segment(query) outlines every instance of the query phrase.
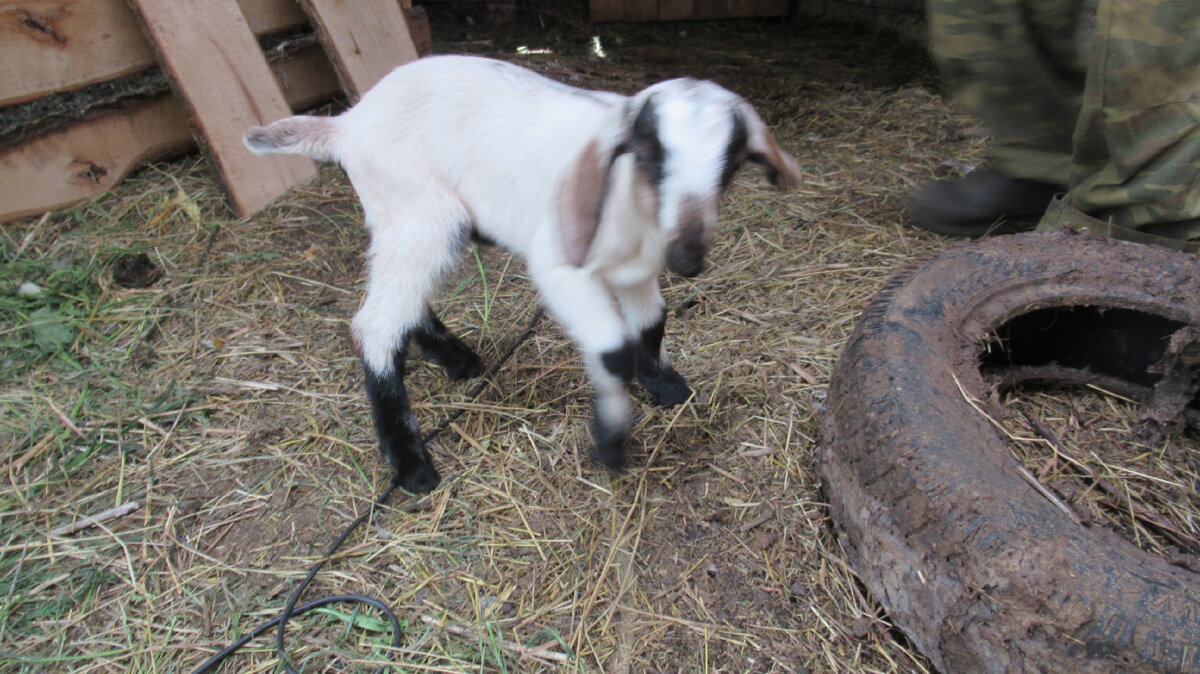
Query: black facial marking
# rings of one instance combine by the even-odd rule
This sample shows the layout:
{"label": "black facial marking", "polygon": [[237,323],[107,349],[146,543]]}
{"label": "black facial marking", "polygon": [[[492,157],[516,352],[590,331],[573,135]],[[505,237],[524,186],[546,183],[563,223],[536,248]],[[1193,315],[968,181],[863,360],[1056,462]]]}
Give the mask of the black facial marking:
{"label": "black facial marking", "polygon": [[720,186],[722,190],[727,189],[736,173],[741,167],[747,157],[747,148],[748,134],[745,122],[736,112],[731,112],[732,124],[730,139],[725,152]]}
{"label": "black facial marking", "polygon": [[440,481],[440,477],[420,435],[419,428],[412,411],[407,392],[403,382],[405,362],[404,348],[395,351],[392,372],[378,373],[366,366],[365,386],[379,442],[380,452],[396,472],[395,479],[406,489],[412,492],[426,492],[432,490]]}
{"label": "black facial marking", "polygon": [[666,152],[658,135],[658,116],[652,99],[646,101],[632,124],[630,136],[625,146],[626,151],[631,151],[635,154],[637,165],[656,188],[663,181]]}
{"label": "black facial marking", "polygon": [[478,376],[482,371],[482,363],[478,355],[457,337],[450,332],[431,309],[427,307],[423,322],[413,330],[412,335],[423,355],[443,368],[451,380],[459,380]]}

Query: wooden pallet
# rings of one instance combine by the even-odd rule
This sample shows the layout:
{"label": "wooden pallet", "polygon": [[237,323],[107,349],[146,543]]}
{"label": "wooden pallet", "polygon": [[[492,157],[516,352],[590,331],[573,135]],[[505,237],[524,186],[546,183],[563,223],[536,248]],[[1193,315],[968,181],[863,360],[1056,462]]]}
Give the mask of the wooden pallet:
{"label": "wooden pallet", "polygon": [[[160,62],[176,94],[83,120],[68,127],[0,148],[0,222],[43,212],[103,193],[145,162],[187,150],[197,142],[218,170],[235,212],[246,216],[315,174],[314,164],[300,157],[261,158],[246,152],[239,139],[247,126],[269,122],[333,95],[337,91],[336,72],[348,97],[354,99],[392,68],[418,56],[402,7],[407,0],[305,0],[303,7],[295,0],[94,0],[11,0],[0,5],[0,33],[19,36],[0,43],[0,106],[146,69]],[[269,68],[254,36],[299,28],[309,23],[318,26],[323,49],[296,54]],[[410,10],[420,30],[418,44],[429,51],[428,24],[422,12]]]}
{"label": "wooden pallet", "polygon": [[202,3],[173,0],[132,0],[147,33],[157,47],[159,58],[202,148],[218,170],[235,211],[242,217],[258,211],[290,188],[313,179],[318,171],[314,162],[304,157],[280,155],[258,158],[245,149],[240,138],[246,129],[293,114],[235,0],[206,0]]}

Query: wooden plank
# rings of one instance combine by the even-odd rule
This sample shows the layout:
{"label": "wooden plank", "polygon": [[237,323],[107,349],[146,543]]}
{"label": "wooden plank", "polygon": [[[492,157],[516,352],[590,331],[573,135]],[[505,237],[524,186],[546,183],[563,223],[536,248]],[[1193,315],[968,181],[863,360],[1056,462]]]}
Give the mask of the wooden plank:
{"label": "wooden plank", "polygon": [[423,7],[417,7],[403,8],[404,0],[401,3],[407,25],[409,34],[419,58],[433,53],[432,37],[430,24],[427,13]]}
{"label": "wooden plank", "polygon": [[[182,104],[172,95],[167,95],[120,110],[104,114],[0,150],[0,223],[67,206],[101,194],[119,183],[131,172],[151,161],[196,149]],[[315,46],[290,56],[272,65],[272,71],[294,109],[304,109],[339,93],[339,85],[331,67],[321,48]]]}
{"label": "wooden plank", "polygon": [[658,21],[667,21],[688,20],[692,18],[694,14],[694,0],[659,0],[658,5]]}
{"label": "wooden plank", "polygon": [[103,193],[123,180],[133,168],[160,157],[185,151],[194,143],[181,106],[170,96],[164,96],[126,111],[111,112],[65,129],[49,133],[7,149],[0,157],[0,220],[11,220],[65,206]]}
{"label": "wooden plank", "polygon": [[659,0],[589,0],[589,17],[592,22],[639,22],[660,20],[660,5],[664,4]]}
{"label": "wooden plank", "polygon": [[755,17],[786,16],[789,11],[789,0],[589,0],[589,19],[594,22],[619,21],[627,22],[640,21],[706,20]]}
{"label": "wooden plank", "polygon": [[596,23],[621,21],[624,14],[624,0],[589,0],[589,20]]}
{"label": "wooden plank", "polygon": [[314,161],[294,155],[254,156],[243,146],[241,138],[247,128],[267,123],[292,114],[241,11],[235,0],[212,0],[181,2],[174,0],[131,0],[156,47],[164,70],[187,111],[189,122],[198,130],[197,141],[218,170],[235,211],[242,216],[257,212],[291,187],[311,180],[317,174]]}
{"label": "wooden plank", "polygon": [[696,0],[693,20],[705,20],[781,16],[787,16],[789,9],[789,0]]}
{"label": "wooden plank", "polygon": [[[126,0],[0,0],[0,106],[11,105],[140,71],[157,65],[154,50],[142,32],[135,15]],[[301,28],[307,24],[307,18],[295,0],[238,0],[254,34],[260,35]]]}
{"label": "wooden plank", "polygon": [[396,67],[418,58],[404,15],[398,3],[388,0],[300,0],[301,5],[309,16],[349,99],[354,103],[380,79]]}

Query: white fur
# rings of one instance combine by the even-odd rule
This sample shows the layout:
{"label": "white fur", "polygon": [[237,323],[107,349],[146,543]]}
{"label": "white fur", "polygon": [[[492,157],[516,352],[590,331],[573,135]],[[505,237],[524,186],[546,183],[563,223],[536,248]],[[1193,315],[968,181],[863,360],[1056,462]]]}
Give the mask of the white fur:
{"label": "white fur", "polygon": [[[597,412],[611,422],[626,423],[630,408],[621,381],[602,367],[600,355],[619,349],[661,317],[664,304],[657,284],[682,217],[698,218],[706,243],[716,222],[723,159],[730,144],[735,109],[747,122],[751,153],[772,163],[789,187],[799,179],[794,160],[779,150],[749,104],[709,81],[674,80],[654,85],[633,97],[575,89],[505,62],[462,56],[438,56],[396,68],[346,113],[334,118],[293,117],[247,134],[247,147],[258,153],[293,152],[340,162],[360,196],[371,235],[367,296],[352,325],[366,366],[381,374],[392,370],[391,354],[418,321],[440,277],[450,266],[470,227],[524,258],[547,306],[582,350],[597,392]],[[575,205],[564,186],[582,165],[582,185],[604,194],[599,223],[582,260],[572,261],[562,213]],[[629,137],[634,115],[653,98],[658,137],[666,151],[661,184],[654,185],[641,175],[633,153],[616,151]],[[589,155],[601,159],[596,176],[581,161]]]}

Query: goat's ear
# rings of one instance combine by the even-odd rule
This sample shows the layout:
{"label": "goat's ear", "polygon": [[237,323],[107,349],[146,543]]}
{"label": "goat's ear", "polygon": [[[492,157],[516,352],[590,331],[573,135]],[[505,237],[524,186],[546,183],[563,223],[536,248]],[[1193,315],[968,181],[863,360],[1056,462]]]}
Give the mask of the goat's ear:
{"label": "goat's ear", "polygon": [[572,264],[578,267],[583,265],[598,230],[607,183],[608,166],[596,140],[592,140],[583,149],[566,175],[560,188],[558,203],[559,229],[567,259]]}
{"label": "goat's ear", "polygon": [[769,181],[781,190],[792,190],[798,188],[802,181],[801,173],[795,159],[779,147],[770,130],[751,106],[742,100],[739,112],[746,123],[748,160],[762,165],[767,168]]}

